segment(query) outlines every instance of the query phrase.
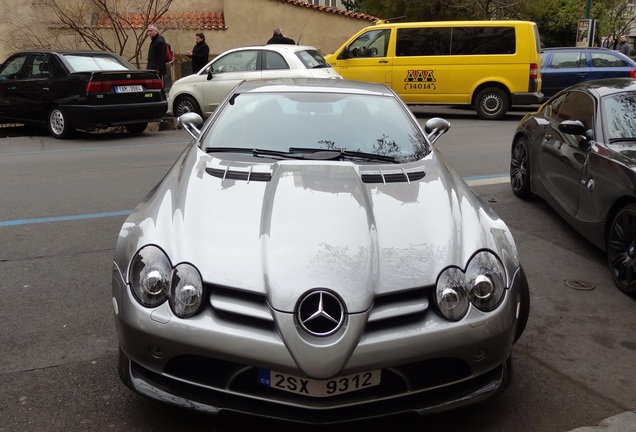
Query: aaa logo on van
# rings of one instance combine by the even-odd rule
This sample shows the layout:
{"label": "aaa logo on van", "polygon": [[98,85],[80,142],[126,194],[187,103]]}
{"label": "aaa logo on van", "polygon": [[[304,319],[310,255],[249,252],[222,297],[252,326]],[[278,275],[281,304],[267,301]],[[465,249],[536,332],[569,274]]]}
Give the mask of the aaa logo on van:
{"label": "aaa logo on van", "polygon": [[434,75],[434,70],[408,70],[407,75],[404,81],[407,82],[436,82]]}

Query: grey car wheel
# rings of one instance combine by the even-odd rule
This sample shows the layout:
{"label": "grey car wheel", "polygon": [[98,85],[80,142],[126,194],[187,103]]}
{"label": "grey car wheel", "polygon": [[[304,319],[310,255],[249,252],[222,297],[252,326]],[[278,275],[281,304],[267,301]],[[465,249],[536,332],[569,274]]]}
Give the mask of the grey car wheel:
{"label": "grey car wheel", "polygon": [[186,113],[193,112],[202,115],[201,110],[197,102],[193,97],[186,95],[181,96],[176,100],[174,112],[176,117],[180,116]]}
{"label": "grey car wheel", "polygon": [[515,195],[521,198],[526,199],[532,198],[532,193],[530,187],[530,170],[529,159],[528,142],[526,137],[522,136],[516,138],[512,147],[510,167],[510,181],[511,187]]}
{"label": "grey car wheel", "polygon": [[48,127],[50,132],[53,137],[60,139],[66,138],[71,135],[73,131],[68,118],[64,111],[58,106],[50,108],[48,116]]}
{"label": "grey car wheel", "polygon": [[481,119],[492,120],[497,120],[503,118],[509,109],[510,103],[509,97],[504,90],[495,87],[491,87],[483,90],[478,93],[475,99],[475,109],[478,115]]}

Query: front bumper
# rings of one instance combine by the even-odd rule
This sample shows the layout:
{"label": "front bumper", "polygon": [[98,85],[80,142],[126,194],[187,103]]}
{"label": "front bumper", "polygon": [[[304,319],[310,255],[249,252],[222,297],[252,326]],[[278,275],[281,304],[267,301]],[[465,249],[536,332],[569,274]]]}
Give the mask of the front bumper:
{"label": "front bumper", "polygon": [[488,315],[473,313],[458,323],[443,322],[432,310],[419,319],[387,324],[379,332],[377,323],[364,334],[341,374],[382,368],[382,382],[380,386],[329,398],[313,398],[280,391],[258,384],[257,372],[260,367],[303,376],[275,328],[238,326],[213,313],[190,322],[170,317],[167,309],[148,310],[137,303],[116,266],[113,272],[113,301],[121,351],[119,372],[122,380],[128,387],[145,396],[176,405],[210,413],[229,411],[305,423],[333,423],[410,412],[422,415],[451,409],[485,400],[506,388],[510,379],[511,353],[524,274],[519,267],[502,304]]}

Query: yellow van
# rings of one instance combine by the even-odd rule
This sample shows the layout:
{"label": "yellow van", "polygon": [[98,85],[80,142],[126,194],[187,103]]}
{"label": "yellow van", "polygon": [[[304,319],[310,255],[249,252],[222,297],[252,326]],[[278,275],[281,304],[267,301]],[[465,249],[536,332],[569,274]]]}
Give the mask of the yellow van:
{"label": "yellow van", "polygon": [[481,119],[501,119],[512,105],[527,105],[540,103],[542,99],[540,69],[540,42],[538,28],[534,22],[506,20],[502,21],[472,21],[389,23],[381,22],[362,29],[332,54],[325,55],[326,60],[346,79],[384,83],[391,88],[408,104],[463,104],[473,106]]}

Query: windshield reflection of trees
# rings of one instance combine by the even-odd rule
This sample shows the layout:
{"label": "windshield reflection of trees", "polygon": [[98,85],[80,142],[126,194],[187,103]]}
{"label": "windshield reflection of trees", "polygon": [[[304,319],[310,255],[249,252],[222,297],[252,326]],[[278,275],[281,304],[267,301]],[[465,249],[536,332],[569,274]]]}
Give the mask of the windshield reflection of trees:
{"label": "windshield reflection of trees", "polygon": [[619,138],[636,138],[636,110],[633,109],[636,104],[636,92],[631,91],[612,96],[604,99],[603,104],[605,111],[607,134],[608,139]]}

